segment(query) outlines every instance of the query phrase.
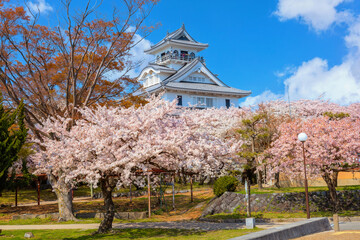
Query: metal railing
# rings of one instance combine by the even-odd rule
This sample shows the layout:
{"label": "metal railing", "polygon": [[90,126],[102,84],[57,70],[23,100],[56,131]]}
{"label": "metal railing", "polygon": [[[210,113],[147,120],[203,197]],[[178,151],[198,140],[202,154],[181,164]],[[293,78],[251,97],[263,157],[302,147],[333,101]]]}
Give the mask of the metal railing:
{"label": "metal railing", "polygon": [[151,62],[154,63],[160,63],[164,62],[168,60],[177,60],[189,62],[195,59],[195,58],[199,58],[201,60],[199,61],[205,62],[204,58],[202,57],[192,57],[189,55],[179,55],[171,54],[167,54],[163,56],[160,56],[162,57],[156,59]]}

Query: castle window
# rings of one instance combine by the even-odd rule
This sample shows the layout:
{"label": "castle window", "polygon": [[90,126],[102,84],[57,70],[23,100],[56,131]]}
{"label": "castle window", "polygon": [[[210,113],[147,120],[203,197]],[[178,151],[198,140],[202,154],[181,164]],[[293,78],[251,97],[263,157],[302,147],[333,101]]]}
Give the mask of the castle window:
{"label": "castle window", "polygon": [[209,108],[214,107],[215,98],[214,100],[214,98],[202,97],[193,97],[194,103],[197,107],[204,108]]}
{"label": "castle window", "polygon": [[190,54],[190,60],[193,60],[195,57],[195,55],[192,51]]}
{"label": "castle window", "polygon": [[203,97],[196,97],[196,104],[199,106],[204,106],[205,104],[205,98]]}
{"label": "castle window", "polygon": [[206,107],[213,107],[213,99],[211,98],[206,98]]}
{"label": "castle window", "polygon": [[179,54],[180,53],[176,50],[174,50],[173,54],[175,58],[178,58]]}
{"label": "castle window", "polygon": [[180,58],[181,56],[181,60],[188,60],[188,51],[181,51],[181,55]]}
{"label": "castle window", "polygon": [[230,108],[230,99],[225,99],[225,102],[226,108]]}
{"label": "castle window", "polygon": [[178,106],[182,106],[182,95],[177,95],[177,100],[178,100],[177,104]]}

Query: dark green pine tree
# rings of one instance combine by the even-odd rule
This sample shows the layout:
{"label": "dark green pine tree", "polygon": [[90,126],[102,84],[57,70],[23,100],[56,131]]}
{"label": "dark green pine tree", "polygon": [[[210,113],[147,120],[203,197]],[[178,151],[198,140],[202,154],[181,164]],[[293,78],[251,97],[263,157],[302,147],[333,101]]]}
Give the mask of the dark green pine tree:
{"label": "dark green pine tree", "polygon": [[13,109],[4,107],[3,100],[0,93],[0,194],[6,186],[6,180],[8,177],[8,170],[18,158],[19,153],[26,140],[27,132],[24,121],[24,104],[21,102],[18,107],[19,108]]}

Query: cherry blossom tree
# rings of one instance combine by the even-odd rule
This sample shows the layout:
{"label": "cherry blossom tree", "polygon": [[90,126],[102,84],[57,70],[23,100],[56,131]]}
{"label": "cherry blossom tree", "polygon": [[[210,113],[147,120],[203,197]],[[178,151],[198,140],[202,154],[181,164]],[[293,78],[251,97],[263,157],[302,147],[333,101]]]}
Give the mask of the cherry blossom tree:
{"label": "cherry blossom tree", "polygon": [[222,142],[228,153],[226,157],[229,161],[223,161],[221,167],[217,167],[217,172],[214,172],[210,175],[201,171],[195,171],[195,169],[182,169],[191,174],[201,175],[203,178],[208,177],[215,177],[225,173],[229,170],[233,170],[235,169],[240,170],[243,165],[243,162],[239,162],[240,158],[237,154],[240,150],[243,143],[243,139],[238,138],[236,134],[236,129],[238,129],[241,124],[242,119],[252,113],[249,109],[242,109],[231,107],[228,109],[224,108],[194,109],[185,109],[182,115],[188,121],[192,121],[197,123],[197,131],[221,139]]}
{"label": "cherry blossom tree", "polygon": [[[36,156],[38,172],[46,172],[50,178],[59,200],[59,207],[70,204],[63,196],[69,193],[69,189],[79,181],[84,181],[95,186],[100,185],[104,197],[105,215],[98,230],[99,234],[111,230],[115,209],[112,199],[112,192],[115,187],[129,184],[134,173],[139,170],[146,172],[153,168],[175,171],[185,168],[197,172],[201,171],[210,174],[223,165],[224,156],[231,154],[225,142],[221,139],[199,130],[202,125],[194,119],[190,119],[183,114],[176,114],[176,101],[170,103],[159,98],[151,98],[146,106],[125,108],[118,108],[102,106],[98,106],[94,109],[87,108],[79,109],[82,119],[78,120],[75,126],[68,130],[68,123],[72,119],[48,119],[43,125],[42,131],[55,137],[48,138],[42,143],[43,151],[39,151]],[[70,213],[72,207],[68,206],[67,212],[60,212],[60,217]]]}
{"label": "cherry blossom tree", "polygon": [[283,123],[280,127],[280,136],[273,142],[272,147],[269,151],[272,157],[267,162],[271,166],[269,173],[273,174],[280,171],[289,176],[296,177],[303,176],[303,155],[301,142],[297,140],[297,136],[300,132],[304,132],[308,135],[308,139],[305,143],[305,150],[307,169],[310,178],[316,178],[320,176],[324,179],[329,189],[330,195],[334,210],[337,211],[338,207],[336,191],[338,172],[345,169],[359,165],[360,141],[360,119],[348,117],[335,118],[327,116],[320,116],[303,120],[297,120]]}
{"label": "cherry blossom tree", "polygon": [[[322,116],[325,112],[340,113],[349,113],[353,112],[357,109],[359,109],[355,103],[350,109],[350,106],[342,106],[338,104],[327,101],[321,100],[299,100],[291,102],[282,101],[278,100],[279,101],[271,101],[263,105],[265,106],[276,115],[284,116],[288,116],[293,119],[304,119],[317,117]],[[350,115],[355,116],[359,116],[359,113]]]}

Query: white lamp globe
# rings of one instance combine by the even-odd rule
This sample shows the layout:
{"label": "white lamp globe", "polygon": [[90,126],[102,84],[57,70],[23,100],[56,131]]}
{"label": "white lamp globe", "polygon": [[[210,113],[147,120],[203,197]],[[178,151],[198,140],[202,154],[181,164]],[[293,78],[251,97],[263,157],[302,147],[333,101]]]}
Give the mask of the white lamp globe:
{"label": "white lamp globe", "polygon": [[306,134],[305,133],[301,133],[299,134],[298,135],[298,140],[302,142],[305,142],[307,139],[308,138]]}

